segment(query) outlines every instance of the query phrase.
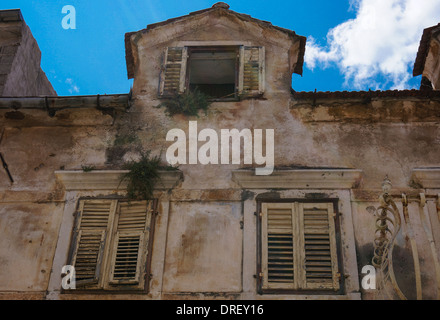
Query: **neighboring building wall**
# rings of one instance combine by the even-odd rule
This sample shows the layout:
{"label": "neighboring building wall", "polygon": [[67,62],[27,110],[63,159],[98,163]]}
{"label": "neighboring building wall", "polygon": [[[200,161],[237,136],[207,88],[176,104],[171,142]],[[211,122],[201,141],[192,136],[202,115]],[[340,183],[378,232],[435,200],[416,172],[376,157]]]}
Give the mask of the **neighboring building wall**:
{"label": "neighboring building wall", "polygon": [[56,93],[40,66],[41,57],[41,53],[37,43],[33,37],[29,28],[22,19],[21,14],[19,10],[0,11],[0,96],[37,96],[41,95],[54,96]]}

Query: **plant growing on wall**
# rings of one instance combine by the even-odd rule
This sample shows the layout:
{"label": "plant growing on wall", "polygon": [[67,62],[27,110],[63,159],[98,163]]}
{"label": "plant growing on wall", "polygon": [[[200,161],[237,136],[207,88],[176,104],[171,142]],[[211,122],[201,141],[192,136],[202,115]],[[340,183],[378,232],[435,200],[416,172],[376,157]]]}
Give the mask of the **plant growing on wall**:
{"label": "plant growing on wall", "polygon": [[152,152],[148,151],[146,152],[142,152],[139,160],[135,161],[133,160],[125,163],[123,168],[129,171],[122,175],[121,182],[127,179],[127,198],[134,200],[142,200],[151,199],[153,196],[153,191],[155,187],[160,181],[160,170],[177,170],[177,167],[161,164],[160,156],[155,156],[153,157],[149,154]]}
{"label": "plant growing on wall", "polygon": [[96,169],[95,168],[94,166],[82,165],[81,166],[81,167],[84,173],[85,172],[90,172]]}
{"label": "plant growing on wall", "polygon": [[157,106],[156,108],[165,107],[168,115],[172,116],[176,114],[182,114],[188,116],[198,116],[199,111],[202,110],[206,113],[209,106],[209,96],[201,92],[196,88],[194,90],[186,92],[182,94],[178,94],[171,98],[167,99]]}

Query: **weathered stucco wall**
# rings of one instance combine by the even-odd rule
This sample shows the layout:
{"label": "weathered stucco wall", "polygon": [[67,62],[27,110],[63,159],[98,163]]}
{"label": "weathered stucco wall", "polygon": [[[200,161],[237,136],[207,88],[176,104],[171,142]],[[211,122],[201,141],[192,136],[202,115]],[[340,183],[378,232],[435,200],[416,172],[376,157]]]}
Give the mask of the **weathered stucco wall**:
{"label": "weathered stucco wall", "polygon": [[[319,102],[317,107],[308,101],[291,99],[271,101],[250,100],[241,102],[214,103],[206,115],[189,119],[182,116],[167,117],[162,109],[153,108],[151,102],[137,98],[129,112],[112,117],[93,110],[65,110],[50,118],[45,111],[27,111],[22,120],[5,119],[5,110],[0,113],[5,132],[0,147],[15,182],[11,185],[2,169],[2,205],[1,224],[5,231],[1,233],[2,240],[1,261],[5,271],[0,279],[2,293],[13,291],[19,296],[24,292],[39,292],[42,297],[48,285],[49,271],[55,252],[55,244],[58,237],[69,243],[69,228],[61,232],[59,228],[63,214],[63,187],[55,181],[54,170],[81,170],[81,166],[93,166],[97,169],[119,168],[123,161],[137,156],[140,147],[163,155],[171,142],[165,141],[167,130],[180,127],[187,132],[189,120],[197,121],[199,129],[212,128],[218,131],[223,128],[275,128],[275,166],[292,168],[345,167],[363,170],[363,178],[359,186],[352,192],[351,201],[358,273],[365,264],[371,264],[376,217],[367,210],[368,205],[378,207],[380,185],[384,176],[389,175],[394,185],[394,194],[426,192],[435,196],[436,190],[426,190],[411,181],[412,168],[437,166],[439,131],[437,119],[438,101],[428,99],[378,99],[370,103],[343,101]],[[155,249],[153,254],[152,279],[150,298],[213,297],[217,296],[233,298],[243,297],[258,298],[255,286],[255,257],[244,252],[255,252],[256,235],[253,223],[241,230],[240,221],[252,221],[255,207],[243,211],[242,188],[232,180],[232,171],[244,165],[199,165],[180,165],[185,181],[169,195],[168,209],[160,209],[163,215],[155,234]],[[435,298],[432,262],[417,210],[411,210],[422,262],[425,298]],[[399,279],[408,278],[405,285],[410,297],[413,292],[412,268],[408,242],[402,237],[399,242],[402,265]],[[439,228],[436,213],[432,211],[433,229],[438,240]],[[372,119],[371,113],[365,111],[373,106],[377,112],[388,116]],[[318,190],[303,190],[302,195],[329,192]],[[399,111],[403,104],[406,116]],[[375,297],[369,291],[364,297]],[[285,194],[283,198],[297,197]],[[103,191],[95,195],[106,195]]]}
{"label": "weathered stucco wall", "polygon": [[10,199],[6,199],[0,206],[1,226],[0,264],[2,272],[1,288],[0,298],[4,293],[15,292],[19,292],[31,295],[34,294],[43,294],[47,287],[52,265],[53,254],[58,236],[58,229],[63,209],[63,204],[58,202],[40,203],[33,203],[28,200],[21,202],[18,200],[9,203]]}
{"label": "weathered stucco wall", "polygon": [[[14,179],[14,183],[10,182],[4,170],[0,170],[0,268],[0,297],[67,299],[118,298],[141,299],[205,298],[254,299],[336,299],[375,298],[374,293],[360,288],[362,266],[372,263],[376,216],[367,207],[378,207],[382,180],[387,174],[393,183],[392,194],[398,197],[403,191],[411,195],[410,215],[420,253],[424,299],[434,299],[437,293],[428,242],[421,225],[416,200],[419,193],[426,192],[435,240],[440,242],[440,226],[434,201],[440,187],[426,187],[412,179],[413,169],[423,167],[438,167],[440,156],[440,99],[435,95],[430,97],[414,92],[403,92],[370,98],[336,96],[317,99],[310,95],[292,94],[290,87],[293,61],[298,53],[298,44],[285,33],[228,16],[202,15],[184,23],[176,22],[144,31],[132,37],[135,44],[135,77],[130,110],[109,115],[92,108],[64,109],[51,117],[43,110],[20,110],[20,117],[11,117],[10,110],[0,110],[0,127],[4,129],[0,150]],[[289,189],[262,184],[258,189],[243,188],[233,178],[233,170],[249,166],[242,163],[217,165],[188,164],[179,166],[184,180],[170,192],[156,191],[159,202],[151,265],[152,277],[148,294],[60,294],[60,269],[66,262],[77,199],[82,196],[107,196],[113,194],[124,194],[124,190],[76,190],[66,192],[61,182],[56,180],[55,170],[79,170],[86,166],[96,170],[121,169],[125,161],[138,158],[141,150],[149,150],[166,162],[165,153],[172,142],[166,141],[167,131],[177,127],[188,134],[188,121],[197,121],[198,131],[208,127],[220,134],[220,129],[274,129],[275,166],[277,170],[290,169],[302,170],[340,168],[362,170],[362,179],[353,183],[352,188],[335,184],[330,188],[298,182],[299,187]],[[339,199],[342,267],[345,289],[344,295],[318,295],[258,294],[256,285],[257,259],[256,203],[258,199],[317,199]],[[158,97],[158,84],[165,48],[200,41],[220,44],[228,41],[266,47],[266,90],[263,98],[229,102],[213,102],[206,115],[202,113],[198,117],[168,116],[163,108],[154,108],[162,102]],[[408,241],[401,235],[396,250],[398,265],[396,273],[404,291],[414,298],[414,280]]]}
{"label": "weathered stucco wall", "polygon": [[[242,233],[240,229],[240,223],[242,214],[240,203],[216,202],[172,202],[169,220],[169,229],[173,231],[169,234],[165,259],[163,291],[168,293],[195,292],[241,293],[241,277]],[[227,273],[228,277],[220,276]]]}

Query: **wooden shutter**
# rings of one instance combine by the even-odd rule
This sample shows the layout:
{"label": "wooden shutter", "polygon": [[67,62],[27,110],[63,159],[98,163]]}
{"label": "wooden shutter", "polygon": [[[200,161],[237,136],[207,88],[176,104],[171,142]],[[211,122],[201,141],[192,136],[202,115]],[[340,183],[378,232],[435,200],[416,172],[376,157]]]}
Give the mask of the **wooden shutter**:
{"label": "wooden shutter", "polygon": [[437,196],[436,203],[437,214],[440,221],[440,192]]}
{"label": "wooden shutter", "polygon": [[339,283],[333,203],[311,203],[293,202],[291,203],[262,203],[261,245],[262,255],[262,274],[263,278],[262,289],[328,290],[339,290]]}
{"label": "wooden shutter", "polygon": [[335,233],[333,204],[329,203],[324,203],[320,204],[314,203],[299,203],[299,214],[302,237],[304,242],[302,253],[302,261],[304,261],[305,285],[305,289],[330,289],[339,290],[339,281],[337,265],[336,240]]}
{"label": "wooden shutter", "polygon": [[73,237],[73,252],[70,264],[75,267],[76,281],[77,285],[97,284],[100,279],[101,266],[103,261],[107,236],[110,232],[116,202],[111,200],[82,200],[79,205],[78,216]]}
{"label": "wooden shutter", "polygon": [[264,47],[253,46],[249,47],[243,46],[240,49],[240,57],[239,78],[238,91],[240,96],[249,97],[259,96],[263,94],[265,89],[265,52]]}
{"label": "wooden shutter", "polygon": [[186,70],[187,60],[188,56],[186,47],[170,47],[166,49],[165,54],[164,63],[161,75],[160,88],[159,92],[161,96],[168,97],[183,93],[185,91],[186,79]]}
{"label": "wooden shutter", "polygon": [[145,273],[145,268],[149,234],[152,209],[152,201],[132,201],[130,202],[119,202],[116,223],[116,231],[113,243],[112,257],[110,279],[110,284],[125,284],[138,285],[139,288],[143,287],[142,277]]}
{"label": "wooden shutter", "polygon": [[297,259],[295,247],[296,237],[296,227],[294,211],[294,204],[290,203],[262,203],[262,255],[263,289],[274,289],[285,288],[294,289],[297,287],[296,282],[297,272],[295,265]]}

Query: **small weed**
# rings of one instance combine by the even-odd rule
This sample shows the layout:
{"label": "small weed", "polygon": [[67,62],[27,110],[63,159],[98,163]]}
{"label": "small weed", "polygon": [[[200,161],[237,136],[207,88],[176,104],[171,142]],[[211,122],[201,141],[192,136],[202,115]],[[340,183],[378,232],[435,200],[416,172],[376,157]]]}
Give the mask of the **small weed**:
{"label": "small weed", "polygon": [[123,168],[130,171],[122,176],[121,181],[128,180],[127,189],[127,198],[135,200],[141,200],[152,199],[154,188],[160,179],[159,170],[165,170],[169,171],[178,169],[169,165],[162,165],[161,163],[160,156],[150,157],[150,151],[141,153],[141,158],[137,161],[130,161],[125,163]]}
{"label": "small weed", "polygon": [[85,172],[89,172],[95,170],[95,167],[93,166],[82,165],[81,167],[84,173]]}
{"label": "small weed", "polygon": [[207,114],[207,111],[210,104],[208,100],[209,96],[201,92],[196,88],[195,90],[187,92],[183,94],[178,94],[173,97],[166,100],[157,106],[155,108],[165,107],[168,115],[172,116],[176,114],[182,114],[188,116],[198,116],[199,111],[202,110]]}
{"label": "small weed", "polygon": [[131,144],[137,141],[138,138],[135,133],[130,133],[126,134],[117,134],[113,143],[114,146],[122,146],[124,145]]}

